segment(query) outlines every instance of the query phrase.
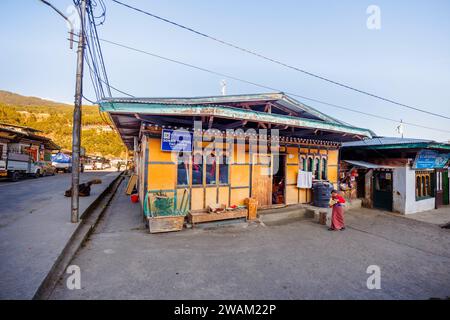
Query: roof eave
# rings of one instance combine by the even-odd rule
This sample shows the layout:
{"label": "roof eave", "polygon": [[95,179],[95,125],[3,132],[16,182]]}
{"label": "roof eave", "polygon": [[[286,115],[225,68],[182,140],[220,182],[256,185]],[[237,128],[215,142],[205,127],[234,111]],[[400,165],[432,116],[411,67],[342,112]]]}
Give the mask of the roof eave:
{"label": "roof eave", "polygon": [[231,119],[240,119],[286,125],[294,127],[316,129],[354,135],[371,138],[372,136],[370,130],[337,123],[296,117],[276,114],[272,114],[250,110],[221,106],[223,105],[185,105],[163,104],[137,103],[128,103],[118,102],[100,101],[100,107],[102,111],[110,113],[139,113],[149,115],[195,116],[216,116]]}

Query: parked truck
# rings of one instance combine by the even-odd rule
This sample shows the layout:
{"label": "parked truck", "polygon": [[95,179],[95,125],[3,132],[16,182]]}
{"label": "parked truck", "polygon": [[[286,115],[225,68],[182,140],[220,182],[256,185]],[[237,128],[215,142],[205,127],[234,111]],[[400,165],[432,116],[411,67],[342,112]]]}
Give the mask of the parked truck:
{"label": "parked truck", "polygon": [[27,176],[38,177],[41,175],[41,167],[36,163],[33,160],[29,153],[23,151],[23,147],[19,144],[12,144],[0,143],[1,147],[0,148],[0,177],[7,177],[13,181],[16,181],[23,177]]}
{"label": "parked truck", "polygon": [[58,153],[52,156],[52,165],[57,168],[56,169],[57,171],[61,171],[70,173],[72,170],[72,158],[68,155],[62,152],[58,152]]}

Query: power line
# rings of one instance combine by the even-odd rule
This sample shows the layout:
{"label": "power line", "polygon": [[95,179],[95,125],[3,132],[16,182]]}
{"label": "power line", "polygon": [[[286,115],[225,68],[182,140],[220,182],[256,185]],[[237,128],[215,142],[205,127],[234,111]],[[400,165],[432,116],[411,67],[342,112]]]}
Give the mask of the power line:
{"label": "power line", "polygon": [[[163,56],[139,49],[102,38],[99,38],[100,41],[113,45],[160,59],[208,73],[240,82],[252,85],[254,86],[272,91],[282,92],[282,90],[247,80],[212,70],[201,67],[177,60],[169,58]],[[361,114],[372,117],[397,123],[400,121],[398,120],[366,112],[361,111],[344,106],[335,104],[294,93],[284,91],[286,94],[329,106]],[[449,133],[450,131],[442,129],[429,127],[418,124],[407,122],[402,122],[405,124],[426,129]],[[111,86],[111,88],[128,96],[133,97],[133,95],[126,93]]]}
{"label": "power line", "polygon": [[[94,36],[94,46],[96,47],[99,58],[100,64],[104,79],[106,83],[109,96],[112,97],[111,93],[108,83],[109,85],[106,69],[102,52],[101,46],[98,39],[98,34],[95,21],[95,18],[93,14],[92,6],[90,6],[88,12],[88,19],[90,22],[92,27],[90,29]],[[104,17],[106,12],[106,8],[103,9],[105,10],[102,15]],[[103,20],[101,23],[105,22]],[[102,4],[101,0],[100,1]]]}
{"label": "power line", "polygon": [[162,17],[127,4],[117,0],[111,0],[118,4],[141,13],[178,27],[186,30],[219,43],[228,46],[246,53],[296,71],[341,87],[378,99],[392,104],[427,114],[438,117],[441,117],[450,120],[449,116],[444,115],[425,110],[423,109],[398,102],[391,99],[385,98],[379,95],[362,90],[325,77],[288,64],[253,51],[215,37],[178,23]]}

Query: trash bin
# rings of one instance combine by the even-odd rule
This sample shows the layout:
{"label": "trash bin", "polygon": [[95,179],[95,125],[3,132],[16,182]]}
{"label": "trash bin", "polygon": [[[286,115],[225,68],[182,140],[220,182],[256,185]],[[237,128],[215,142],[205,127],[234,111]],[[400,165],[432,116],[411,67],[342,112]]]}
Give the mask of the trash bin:
{"label": "trash bin", "polygon": [[318,182],[313,184],[313,205],[317,207],[320,207],[325,208],[329,206],[329,201],[331,196],[331,192],[333,188],[332,184],[328,182]]}

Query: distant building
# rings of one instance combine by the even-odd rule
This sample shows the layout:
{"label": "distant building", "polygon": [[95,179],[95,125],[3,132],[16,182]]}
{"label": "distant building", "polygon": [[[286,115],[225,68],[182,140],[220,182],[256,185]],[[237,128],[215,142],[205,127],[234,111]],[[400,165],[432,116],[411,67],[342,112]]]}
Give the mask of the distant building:
{"label": "distant building", "polygon": [[0,178],[8,177],[16,181],[20,176],[29,175],[39,176],[42,171],[36,163],[40,161],[51,161],[51,156],[52,150],[56,150],[60,148],[50,139],[37,134],[41,131],[32,128],[4,123],[0,123]]}
{"label": "distant building", "polygon": [[5,123],[0,123],[0,157],[6,158],[7,152],[21,154],[25,153],[30,155],[33,161],[51,161],[51,154],[52,150],[57,150],[61,148],[57,145],[49,138],[39,135],[40,131],[29,127],[9,124]]}
{"label": "distant building", "polygon": [[341,149],[340,176],[341,189],[350,189],[348,193],[352,198],[362,198],[364,206],[406,214],[424,211],[440,207],[449,204],[449,166],[450,144],[430,140],[386,137],[377,137],[360,141],[344,143]]}

